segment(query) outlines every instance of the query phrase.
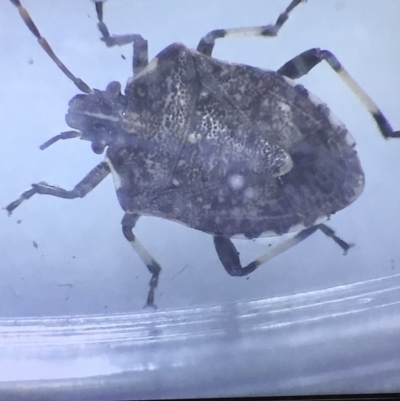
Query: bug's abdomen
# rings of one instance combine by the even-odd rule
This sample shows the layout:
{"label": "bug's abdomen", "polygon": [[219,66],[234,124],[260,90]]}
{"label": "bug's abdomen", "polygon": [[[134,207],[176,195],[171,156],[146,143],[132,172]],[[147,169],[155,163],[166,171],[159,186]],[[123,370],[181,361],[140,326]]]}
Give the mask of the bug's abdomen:
{"label": "bug's abdomen", "polygon": [[[238,174],[233,175],[216,185],[204,186],[200,184],[196,187],[166,192],[154,199],[147,213],[180,222],[199,230],[229,237],[242,234],[249,238],[255,238],[261,235],[277,235],[311,226],[343,208],[356,199],[361,192],[364,180],[362,172],[357,165],[358,159],[354,159],[354,166],[358,172],[350,171],[348,166],[340,166],[337,171],[329,169],[315,173],[315,163],[307,167],[308,160],[300,155],[295,155],[294,160],[295,165],[291,172],[282,177],[265,180],[255,175],[244,177]],[[332,184],[334,175],[336,184]],[[298,172],[296,168],[301,167]]]}
{"label": "bug's abdomen", "polygon": [[[253,238],[263,235],[277,235],[311,226],[334,213],[346,207],[360,195],[364,186],[364,175],[355,148],[346,143],[347,132],[343,126],[339,128],[328,124],[317,125],[299,140],[291,143],[286,149],[293,161],[293,168],[286,174],[276,178],[263,173],[230,172],[218,181],[206,182],[198,181],[182,188],[170,188],[154,198],[146,213],[178,221],[200,230],[229,237],[240,234]],[[323,143],[325,136],[330,136],[335,140]]]}

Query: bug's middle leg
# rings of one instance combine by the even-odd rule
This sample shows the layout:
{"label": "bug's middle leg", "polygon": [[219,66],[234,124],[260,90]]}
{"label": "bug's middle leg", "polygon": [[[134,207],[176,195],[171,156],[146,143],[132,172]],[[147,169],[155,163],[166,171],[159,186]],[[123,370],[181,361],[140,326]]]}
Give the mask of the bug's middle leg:
{"label": "bug's middle leg", "polygon": [[390,138],[400,138],[400,131],[394,131],[380,109],[364,90],[360,86],[345,69],[336,57],[330,51],[317,48],[313,48],[304,52],[285,63],[277,72],[291,79],[297,79],[307,74],[317,65],[322,61],[326,61],[328,64],[339,76],[358,98],[374,119],[382,135],[385,139]]}
{"label": "bug's middle leg", "polygon": [[103,5],[104,1],[95,1],[95,5],[98,22],[98,27],[102,35],[101,40],[105,43],[107,47],[122,46],[128,44],[133,44],[133,57],[132,64],[133,74],[136,75],[144,68],[148,65],[148,42],[140,34],[111,35],[106,25],[103,20]]}
{"label": "bug's middle leg", "polygon": [[123,218],[121,223],[122,225],[122,230],[125,237],[137,253],[148,269],[152,275],[149,285],[150,287],[148,294],[147,301],[145,306],[150,306],[156,308],[154,301],[154,293],[156,288],[158,284],[159,275],[161,271],[161,267],[143,246],[134,234],[133,229],[140,216],[139,214],[130,214],[126,213]]}

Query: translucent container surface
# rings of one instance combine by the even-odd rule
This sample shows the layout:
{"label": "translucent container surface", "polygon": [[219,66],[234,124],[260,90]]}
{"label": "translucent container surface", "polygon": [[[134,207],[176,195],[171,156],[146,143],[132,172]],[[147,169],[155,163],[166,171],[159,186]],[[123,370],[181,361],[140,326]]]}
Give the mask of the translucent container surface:
{"label": "translucent container surface", "polygon": [[59,400],[89,399],[100,400],[129,397],[138,398],[192,397],[275,394],[294,394],[393,391],[400,390],[398,378],[400,374],[400,274],[388,277],[284,297],[154,313],[137,313],[102,316],[63,316],[47,318],[0,319],[0,378],[0,396],[5,399],[10,396],[22,399],[51,399],[56,395]]}

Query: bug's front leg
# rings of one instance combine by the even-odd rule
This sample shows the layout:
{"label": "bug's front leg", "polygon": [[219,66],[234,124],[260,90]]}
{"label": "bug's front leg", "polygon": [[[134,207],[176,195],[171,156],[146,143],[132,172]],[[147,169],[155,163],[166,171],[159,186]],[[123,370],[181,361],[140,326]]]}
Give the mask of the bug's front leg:
{"label": "bug's front leg", "polygon": [[148,43],[141,35],[137,34],[111,35],[108,28],[104,22],[103,17],[103,5],[104,1],[101,0],[95,1],[95,5],[98,22],[98,27],[102,35],[101,40],[105,43],[107,47],[122,46],[128,44],[133,44],[133,57],[132,64],[133,74],[136,75],[148,65]]}
{"label": "bug's front leg", "polygon": [[151,307],[156,308],[156,305],[154,303],[154,293],[156,288],[158,284],[159,275],[161,271],[161,267],[159,264],[149,253],[143,246],[134,234],[133,229],[140,216],[139,214],[130,214],[126,213],[121,221],[123,234],[137,253],[148,269],[152,275],[149,284],[150,288],[148,293],[147,300],[145,307]]}
{"label": "bug's front leg", "polygon": [[68,190],[42,182],[36,184],[32,184],[32,188],[22,193],[20,197],[5,208],[8,211],[9,215],[25,200],[29,199],[36,194],[49,195],[67,199],[74,199],[79,197],[81,198],[85,196],[99,184],[111,171],[107,162],[103,161],[88,173],[72,190]]}

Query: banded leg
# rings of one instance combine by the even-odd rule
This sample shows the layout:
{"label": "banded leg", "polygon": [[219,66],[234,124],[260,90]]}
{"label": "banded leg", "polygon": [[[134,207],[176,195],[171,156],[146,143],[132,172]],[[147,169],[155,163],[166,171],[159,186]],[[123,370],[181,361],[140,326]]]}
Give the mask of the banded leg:
{"label": "banded leg", "polygon": [[324,224],[320,224],[318,227],[320,231],[321,231],[327,236],[334,240],[334,242],[340,246],[343,250],[345,256],[346,255],[348,250],[355,245],[353,244],[355,243],[350,243],[350,244],[346,242],[336,235],[334,230],[328,226]]}
{"label": "banded leg", "polygon": [[148,43],[141,35],[137,34],[115,35],[110,35],[109,31],[106,25],[103,20],[103,5],[104,1],[95,1],[95,5],[98,21],[98,27],[102,35],[101,40],[105,43],[107,47],[122,46],[128,44],[133,44],[133,58],[132,63],[133,75],[137,74],[144,68],[148,65]]}
{"label": "banded leg", "polygon": [[65,75],[84,93],[91,93],[92,89],[83,81],[81,79],[74,76],[65,65],[55,54],[47,41],[40,33],[28,12],[22,5],[19,0],[10,0],[13,5],[16,6],[21,17],[24,22],[33,35],[37,38],[39,44],[42,48],[54,62]]}
{"label": "banded leg", "polygon": [[339,61],[330,51],[317,48],[313,48],[302,53],[284,64],[277,72],[291,79],[296,79],[301,77],[306,74],[322,61],[326,61],[329,65],[339,76],[344,82],[354,93],[373,117],[382,135],[385,139],[390,138],[400,138],[400,131],[394,131],[384,115],[375,103],[343,67]]}
{"label": "banded leg", "polygon": [[161,267],[142,245],[133,233],[133,229],[140,216],[139,214],[125,214],[121,222],[122,226],[122,230],[125,237],[129,242],[133,248],[137,253],[148,269],[152,275],[149,284],[150,288],[148,294],[147,301],[145,307],[150,307],[156,308],[156,305],[154,303],[154,293],[156,288],[158,284],[159,275],[161,271]]}
{"label": "banded leg", "polygon": [[83,198],[85,196],[97,186],[110,172],[109,166],[104,160],[88,173],[72,190],[68,190],[55,186],[50,185],[44,182],[32,184],[32,188],[22,193],[20,197],[5,208],[8,211],[9,215],[25,200],[29,199],[36,194],[42,194],[54,196],[67,199]]}
{"label": "banded leg", "polygon": [[278,33],[280,29],[289,17],[290,12],[298,5],[307,0],[292,0],[290,4],[283,13],[280,14],[275,24],[266,25],[264,26],[248,27],[224,29],[217,29],[210,32],[201,39],[196,50],[207,56],[211,56],[217,39],[232,37],[257,36],[268,37],[275,37]]}
{"label": "banded leg", "polygon": [[229,275],[234,276],[245,276],[251,273],[260,266],[293,247],[307,238],[317,231],[318,229],[331,238],[346,252],[352,245],[347,243],[335,235],[335,232],[329,227],[324,224],[320,224],[301,231],[293,237],[283,242],[274,248],[269,250],[264,254],[247,265],[243,267],[240,261],[239,254],[235,246],[229,238],[218,236],[214,236],[214,243],[217,253],[222,264]]}

